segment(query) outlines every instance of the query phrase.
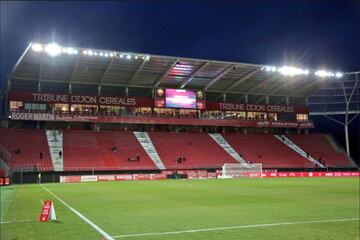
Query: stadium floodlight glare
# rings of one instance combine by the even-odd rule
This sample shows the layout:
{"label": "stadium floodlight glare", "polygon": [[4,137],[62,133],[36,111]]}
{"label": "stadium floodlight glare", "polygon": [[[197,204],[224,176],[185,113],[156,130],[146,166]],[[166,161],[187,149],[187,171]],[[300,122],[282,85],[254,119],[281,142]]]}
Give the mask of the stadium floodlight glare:
{"label": "stadium floodlight glare", "polygon": [[138,59],[138,56],[136,54],[135,59]]}
{"label": "stadium floodlight glare", "polygon": [[336,75],[334,73],[323,70],[319,70],[315,72],[315,75],[319,77],[332,77]]}
{"label": "stadium floodlight glare", "polygon": [[90,56],[91,56],[95,53],[91,50],[90,50],[86,53]]}
{"label": "stadium floodlight glare", "polygon": [[82,53],[85,55],[89,54],[88,53],[87,49],[86,51],[85,49]]}
{"label": "stadium floodlight glare", "polygon": [[277,70],[277,68],[273,66],[266,66],[264,67],[265,71],[270,72],[276,72]]}
{"label": "stadium floodlight glare", "polygon": [[127,55],[126,57],[129,61],[131,59],[131,55]]}
{"label": "stadium floodlight glare", "polygon": [[109,54],[107,53],[104,54],[105,57],[109,57]]}
{"label": "stadium floodlight glare", "polygon": [[125,56],[122,54],[120,54],[120,58],[123,58]]}
{"label": "stadium floodlight glare", "polygon": [[291,66],[285,66],[278,68],[277,71],[282,74],[286,76],[291,76],[302,75],[306,75],[310,73],[308,72],[310,71],[299,68]]}
{"label": "stadium floodlight glare", "polygon": [[112,53],[110,53],[110,57],[114,57],[114,54]]}
{"label": "stadium floodlight glare", "polygon": [[32,46],[32,50],[36,52],[42,52],[43,51],[43,47],[42,44],[37,43],[33,43]]}
{"label": "stadium floodlight glare", "polygon": [[49,56],[54,57],[55,57],[61,54],[61,50],[62,50],[60,46],[56,43],[52,42],[54,43],[47,44],[45,47],[45,51]]}
{"label": "stadium floodlight glare", "polygon": [[97,56],[98,54],[98,52],[94,52],[94,55]]}
{"label": "stadium floodlight glare", "polygon": [[105,53],[101,52],[100,51],[99,56],[103,57],[101,56],[104,56],[104,54]]}
{"label": "stadium floodlight glare", "polygon": [[340,78],[343,77],[343,73],[339,72],[338,71],[335,75],[336,78]]}
{"label": "stadium floodlight glare", "polygon": [[78,54],[78,51],[76,49],[72,48],[64,48],[63,47],[62,52],[67,54],[72,55]]}

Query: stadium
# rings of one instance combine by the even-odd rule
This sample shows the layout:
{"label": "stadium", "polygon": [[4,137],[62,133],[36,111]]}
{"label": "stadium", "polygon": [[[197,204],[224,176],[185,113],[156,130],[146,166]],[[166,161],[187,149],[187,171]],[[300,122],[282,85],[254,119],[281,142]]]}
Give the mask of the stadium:
{"label": "stadium", "polygon": [[[5,111],[7,117],[3,122],[0,141],[2,161],[3,184],[37,183],[41,185],[17,189],[15,201],[34,201],[39,208],[37,201],[52,200],[57,207],[58,219],[69,226],[69,231],[74,233],[70,226],[78,224],[87,231],[94,223],[87,226],[69,210],[68,199],[78,207],[84,195],[89,197],[80,208],[102,219],[108,216],[113,223],[107,223],[106,230],[89,231],[83,239],[100,239],[98,235],[111,239],[133,237],[158,238],[165,234],[167,238],[178,237],[194,228],[186,227],[183,219],[190,217],[197,222],[203,218],[220,219],[221,224],[218,235],[229,238],[237,231],[222,232],[221,227],[228,228],[227,220],[222,218],[221,211],[231,211],[231,203],[226,203],[226,191],[233,188],[257,186],[254,190],[263,188],[270,184],[291,185],[303,182],[304,186],[296,195],[307,189],[305,181],[314,181],[313,187],[325,188],[325,186],[351,188],[357,185],[359,173],[356,165],[346,151],[330,135],[308,132],[315,127],[308,115],[318,113],[309,111],[309,97],[335,82],[341,81],[351,87],[352,95],[358,85],[357,73],[334,73],[323,70],[306,70],[290,66],[279,67],[164,56],[62,46],[55,43],[30,43],[15,66],[7,83]],[[151,231],[153,226],[149,222],[147,231],[134,227],[117,235],[106,233],[114,231],[109,226],[117,227],[130,219],[116,220],[116,216],[104,214],[113,211],[121,215],[118,209],[110,209],[118,201],[131,209],[131,199],[145,208],[133,216],[137,221],[160,210],[163,203],[169,207],[176,202],[176,197],[185,200],[163,217],[170,220],[172,215],[182,214],[182,219],[177,222],[185,227],[169,227],[172,231]],[[356,206],[356,192],[349,192],[349,218],[317,220],[322,225],[344,224],[351,236],[351,228],[358,225]],[[35,221],[34,216],[19,217],[12,204],[4,222],[19,221],[19,223],[6,225],[5,239],[15,231],[11,227],[24,226],[24,231],[35,224],[21,220]],[[186,235],[186,238],[210,237],[209,232],[215,231],[207,221],[196,228],[205,234]],[[201,211],[196,215],[178,212],[182,207],[189,208],[198,201],[205,203],[194,212]],[[184,195],[168,198],[153,199],[154,195],[169,194],[176,196],[180,190]],[[220,203],[226,205],[222,208],[201,213],[204,209]],[[119,199],[117,191],[130,192],[129,199]],[[220,191],[223,199],[210,200],[213,191]],[[220,180],[222,178],[247,178],[238,185],[230,179]],[[92,212],[95,205],[104,205],[103,211]],[[250,199],[258,197],[250,188],[246,194],[251,194]],[[146,207],[138,203],[147,199],[151,205]],[[142,180],[132,185],[118,181],[131,181]],[[97,194],[110,196],[103,199],[96,199]],[[191,179],[178,182],[164,179]],[[48,231],[55,231],[58,225],[54,224]],[[269,204],[280,204],[275,200],[269,199]],[[293,177],[305,178],[293,183]],[[239,225],[240,229],[253,225]],[[50,186],[41,184],[58,183]],[[152,208],[152,204],[162,204]],[[153,222],[152,216],[147,220]]]}
{"label": "stadium", "polygon": [[[34,40],[24,47],[2,85],[0,95],[0,240],[39,239],[53,240],[70,239],[82,240],[151,239],[255,239],[316,239],[351,240],[360,238],[359,125],[353,123],[360,123],[360,71],[343,71],[322,66],[305,67],[290,61],[286,64],[259,64],[143,52],[125,51],[110,47],[103,49],[60,41]],[[333,124],[340,133],[331,131]]]}

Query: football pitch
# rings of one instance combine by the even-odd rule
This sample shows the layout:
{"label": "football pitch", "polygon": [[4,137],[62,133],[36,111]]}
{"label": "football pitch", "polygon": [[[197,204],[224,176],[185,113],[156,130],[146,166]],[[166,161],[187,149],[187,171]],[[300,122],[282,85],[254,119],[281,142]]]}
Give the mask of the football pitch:
{"label": "football pitch", "polygon": [[[172,180],[84,183],[17,185],[1,188],[1,240],[62,239],[86,240],[113,239],[131,239],[135,240],[154,239],[267,239],[275,240],[284,239],[335,239],[358,240],[359,236],[360,217],[359,210],[359,178],[304,178],[201,180]],[[58,221],[43,223],[38,221],[42,206],[44,200],[53,200]]]}

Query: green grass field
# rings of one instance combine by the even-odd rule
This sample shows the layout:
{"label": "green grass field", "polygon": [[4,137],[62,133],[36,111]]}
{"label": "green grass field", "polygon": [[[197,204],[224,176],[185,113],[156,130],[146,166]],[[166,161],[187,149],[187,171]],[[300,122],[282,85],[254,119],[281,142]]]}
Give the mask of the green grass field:
{"label": "green grass field", "polygon": [[[282,179],[185,180],[138,181],[128,182],[106,182],[63,184],[44,184],[45,189],[40,185],[20,185],[1,188],[1,240],[62,239],[90,240],[107,239],[47,191],[46,188],[99,227],[115,239],[231,239],[293,239],[334,239],[359,240],[359,178],[289,178]],[[43,200],[54,200],[58,222],[42,223],[38,222]]]}

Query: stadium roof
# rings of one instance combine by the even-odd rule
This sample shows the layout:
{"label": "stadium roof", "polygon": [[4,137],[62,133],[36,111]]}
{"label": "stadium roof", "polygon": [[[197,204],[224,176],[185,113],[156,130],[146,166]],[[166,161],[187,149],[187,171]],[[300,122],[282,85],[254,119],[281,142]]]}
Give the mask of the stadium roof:
{"label": "stadium roof", "polygon": [[[170,88],[183,88],[201,90],[205,91],[207,100],[220,100],[226,92],[227,101],[235,102],[242,101],[247,97],[249,102],[264,103],[268,95],[271,103],[284,103],[287,96],[290,104],[300,104],[305,103],[305,99],[323,87],[340,81],[341,74],[287,67],[270,67],[262,65],[179,57],[162,56],[156,55],[84,48],[75,48],[63,47],[56,44],[47,44],[30,43],[18,61],[10,75],[8,81],[12,88],[26,90],[59,91],[66,92],[70,90],[74,93],[92,93],[97,94],[100,90],[103,95],[115,95],[150,96],[154,87]],[[329,73],[329,77],[318,77]]]}

